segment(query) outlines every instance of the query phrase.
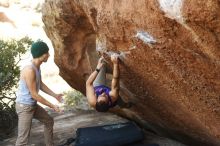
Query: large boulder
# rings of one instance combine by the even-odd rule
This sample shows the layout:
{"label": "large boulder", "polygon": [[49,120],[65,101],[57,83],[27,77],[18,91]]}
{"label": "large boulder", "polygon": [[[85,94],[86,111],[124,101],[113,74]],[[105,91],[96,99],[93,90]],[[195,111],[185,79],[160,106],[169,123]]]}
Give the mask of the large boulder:
{"label": "large boulder", "polygon": [[10,23],[14,25],[15,25],[13,21],[6,16],[4,12],[0,12],[0,23]]}
{"label": "large boulder", "polygon": [[112,65],[109,59],[109,55],[113,53],[120,53],[120,57],[122,61],[120,66],[121,72],[121,97],[136,104],[130,109],[117,109],[112,111],[139,122],[142,125],[158,134],[172,138],[190,145],[220,146],[220,67],[219,63],[220,59],[220,4],[218,0],[148,0],[50,0],[46,0],[43,6],[43,21],[45,25],[45,30],[48,36],[51,40],[55,50],[55,62],[58,66],[60,70],[60,75],[74,88],[85,94],[85,84],[86,80],[90,74],[95,68],[99,56],[97,51],[104,53],[110,68]]}

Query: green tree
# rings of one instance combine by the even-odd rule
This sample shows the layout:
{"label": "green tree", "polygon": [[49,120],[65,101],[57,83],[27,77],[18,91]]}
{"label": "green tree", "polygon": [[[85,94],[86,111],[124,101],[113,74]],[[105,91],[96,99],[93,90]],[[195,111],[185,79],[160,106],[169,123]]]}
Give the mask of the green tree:
{"label": "green tree", "polygon": [[8,41],[0,40],[0,132],[0,139],[5,138],[13,129],[17,124],[17,117],[15,111],[15,97],[16,99],[15,91],[19,79],[19,75],[20,73],[18,64],[21,60],[22,53],[23,54],[25,54],[27,50],[30,46],[32,42],[31,38],[25,37],[19,40],[10,40]]}

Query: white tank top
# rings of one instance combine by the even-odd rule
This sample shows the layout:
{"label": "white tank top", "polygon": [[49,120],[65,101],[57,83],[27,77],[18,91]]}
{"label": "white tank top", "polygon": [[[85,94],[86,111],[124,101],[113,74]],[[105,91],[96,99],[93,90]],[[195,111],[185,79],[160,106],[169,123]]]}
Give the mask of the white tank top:
{"label": "white tank top", "polygon": [[[18,90],[17,90],[16,94],[17,98],[16,99],[16,103],[20,103],[30,105],[36,105],[37,101],[34,99],[32,97],[26,83],[24,79],[20,79],[19,84]],[[38,93],[40,89],[41,75],[40,69],[38,70],[36,66],[33,64],[27,66],[25,67],[30,67],[34,69],[36,74],[36,83],[37,91]]]}

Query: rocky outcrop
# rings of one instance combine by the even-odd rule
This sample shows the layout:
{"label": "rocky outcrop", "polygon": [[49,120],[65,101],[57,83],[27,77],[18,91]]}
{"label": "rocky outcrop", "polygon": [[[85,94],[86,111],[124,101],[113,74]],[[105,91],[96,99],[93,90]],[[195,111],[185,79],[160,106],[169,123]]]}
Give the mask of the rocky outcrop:
{"label": "rocky outcrop", "polygon": [[[220,101],[219,97],[220,93],[220,67],[219,63],[220,57],[220,4],[218,0],[157,0],[152,1],[142,0],[79,0],[46,0],[43,9],[43,19],[45,26],[45,31],[52,42],[55,50],[55,61],[60,69],[60,75],[74,88],[85,94],[85,82],[90,73],[95,69],[98,57],[97,51],[105,53],[105,59],[109,62],[109,55],[114,52],[120,53],[121,62],[121,94],[123,98],[136,103],[130,110],[115,109],[117,113],[137,121],[141,124],[158,134],[178,140],[190,145],[220,145]],[[108,66],[112,67],[110,61]]]}
{"label": "rocky outcrop", "polygon": [[14,22],[7,17],[4,12],[0,12],[0,22],[6,23],[10,23],[14,26],[15,26]]}

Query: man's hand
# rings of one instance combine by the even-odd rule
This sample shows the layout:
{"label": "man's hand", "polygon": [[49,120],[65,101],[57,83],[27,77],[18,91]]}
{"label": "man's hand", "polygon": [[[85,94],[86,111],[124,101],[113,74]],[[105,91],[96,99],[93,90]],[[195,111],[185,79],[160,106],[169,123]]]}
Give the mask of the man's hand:
{"label": "man's hand", "polygon": [[117,54],[112,54],[111,56],[111,60],[113,63],[114,64],[118,64],[119,63],[119,59]]}
{"label": "man's hand", "polygon": [[103,59],[105,58],[101,57],[98,61],[97,67],[95,68],[100,69],[101,69],[103,65]]}
{"label": "man's hand", "polygon": [[55,97],[57,100],[57,101],[62,102],[63,98],[62,99],[63,94],[56,94]]}
{"label": "man's hand", "polygon": [[56,105],[53,105],[52,108],[53,110],[59,113],[60,112],[61,112],[60,108]]}

